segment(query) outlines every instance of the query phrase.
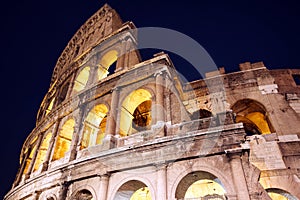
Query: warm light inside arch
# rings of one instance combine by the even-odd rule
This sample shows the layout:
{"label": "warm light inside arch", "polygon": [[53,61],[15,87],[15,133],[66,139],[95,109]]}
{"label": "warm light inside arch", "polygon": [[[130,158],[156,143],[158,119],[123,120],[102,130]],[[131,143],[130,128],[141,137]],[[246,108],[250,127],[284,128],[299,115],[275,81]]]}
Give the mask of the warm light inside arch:
{"label": "warm light inside arch", "polygon": [[236,122],[239,123],[239,122],[243,123],[247,135],[262,134],[270,134],[272,131],[272,126],[270,122],[268,117],[266,108],[260,103],[254,100],[250,99],[242,99],[238,101],[232,106],[232,109],[235,114],[236,112]]}
{"label": "warm light inside arch", "polygon": [[122,136],[126,136],[131,134],[133,129],[132,124],[134,119],[137,119],[137,114],[141,118],[145,120],[145,125],[150,125],[151,121],[151,96],[150,92],[144,89],[137,89],[128,95],[124,100],[122,104],[121,116],[120,121],[120,135]]}
{"label": "warm light inside arch", "polygon": [[251,113],[250,113],[245,116],[239,116],[239,114],[236,118],[236,122],[249,123],[253,123],[258,130],[261,134],[270,134],[271,132],[267,121],[266,120],[265,115],[260,112],[253,112]]}
{"label": "warm light inside arch", "polygon": [[64,124],[61,129],[57,137],[57,138],[53,155],[52,160],[57,160],[64,157],[66,152],[68,152],[69,151],[72,138],[74,130],[75,122],[75,120],[73,119],[68,119]]}
{"label": "warm light inside arch", "polygon": [[225,191],[223,187],[217,182],[214,180],[207,179],[203,179],[195,182],[191,185],[189,187],[185,194],[184,198],[187,199],[192,199],[199,198],[199,199],[210,195],[211,196],[219,196],[224,197],[226,192]]}
{"label": "warm light inside arch", "polygon": [[118,52],[115,50],[111,50],[109,51],[103,55],[100,61],[97,73],[98,79],[98,81],[106,77],[109,73],[108,69],[113,63],[117,61],[118,57]]}
{"label": "warm light inside arch", "polygon": [[[23,171],[23,175],[24,174],[28,173],[28,170],[33,157],[34,153],[36,150],[36,145],[34,145],[30,150],[29,155],[25,161],[25,166]],[[24,153],[26,154],[27,152],[25,151]],[[28,149],[27,150],[28,152]]]}
{"label": "warm light inside arch", "polygon": [[39,167],[45,160],[46,154],[49,147],[51,136],[52,138],[52,133],[50,132],[48,133],[47,133],[42,142],[38,152],[34,166],[34,171],[36,171]]}
{"label": "warm light inside arch", "polygon": [[152,200],[149,188],[147,187],[143,187],[139,189],[134,192],[130,199],[131,200]]}
{"label": "warm light inside arch", "polygon": [[84,128],[83,135],[81,143],[81,149],[100,144],[102,144],[102,141],[105,135],[106,122],[108,109],[104,104],[100,104],[95,106],[94,106],[87,116],[84,123]]}
{"label": "warm light inside arch", "polygon": [[55,99],[55,97],[53,97],[50,102],[46,110],[46,115],[48,115],[51,111],[53,107]]}
{"label": "warm light inside arch", "polygon": [[132,180],[123,184],[118,190],[115,195],[113,199],[115,200],[119,199],[126,200],[150,200],[152,199],[150,190],[147,186],[147,185],[140,181],[136,180]]}
{"label": "warm light inside arch", "polygon": [[72,93],[76,93],[81,91],[85,88],[89,78],[90,74],[90,68],[91,67],[87,66],[83,68],[79,73],[75,80],[73,88]]}

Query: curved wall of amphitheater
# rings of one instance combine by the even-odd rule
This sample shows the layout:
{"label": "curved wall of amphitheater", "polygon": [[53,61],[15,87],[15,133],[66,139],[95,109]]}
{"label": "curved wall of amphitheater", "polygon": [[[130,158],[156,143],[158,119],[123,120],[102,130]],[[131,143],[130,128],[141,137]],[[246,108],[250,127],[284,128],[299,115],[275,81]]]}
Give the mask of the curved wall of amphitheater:
{"label": "curved wall of amphitheater", "polygon": [[20,167],[13,186],[4,199],[32,200],[87,199],[101,200],[150,199],[157,200],[194,199],[300,199],[299,182],[300,150],[300,73],[300,69],[280,70],[268,70],[262,62],[240,64],[240,71],[227,74],[223,67],[216,71],[207,73],[205,78],[189,83],[182,83],[168,55],[162,52],[157,54],[150,60],[142,61],[138,52],[135,48],[137,44],[136,34],[132,31],[135,27],[132,22],[123,23],[117,13],[106,4],[80,28],[70,41],[58,60],[54,70],[49,90],[42,103],[37,116],[37,124],[24,143],[20,157]]}

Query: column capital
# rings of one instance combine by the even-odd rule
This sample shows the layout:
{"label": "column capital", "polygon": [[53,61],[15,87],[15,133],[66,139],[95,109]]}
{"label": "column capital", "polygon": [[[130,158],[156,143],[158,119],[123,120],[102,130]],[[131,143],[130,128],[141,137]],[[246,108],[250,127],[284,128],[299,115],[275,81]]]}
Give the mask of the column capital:
{"label": "column capital", "polygon": [[235,149],[231,149],[225,150],[225,152],[227,156],[230,160],[235,159],[240,159],[243,152],[242,148],[239,148]]}
{"label": "column capital", "polygon": [[116,91],[120,91],[120,87],[118,86],[116,86],[112,88],[111,91],[111,92]]}
{"label": "column capital", "polygon": [[106,173],[102,174],[98,174],[98,176],[100,177],[101,181],[102,179],[105,180],[109,179],[111,175],[110,173]]}
{"label": "column capital", "polygon": [[164,70],[157,71],[152,75],[155,77],[164,76],[162,75],[166,74],[165,68]]}
{"label": "column capital", "polygon": [[166,162],[157,162],[159,163],[155,163],[154,165],[158,171],[159,170],[166,169],[168,167],[168,163]]}

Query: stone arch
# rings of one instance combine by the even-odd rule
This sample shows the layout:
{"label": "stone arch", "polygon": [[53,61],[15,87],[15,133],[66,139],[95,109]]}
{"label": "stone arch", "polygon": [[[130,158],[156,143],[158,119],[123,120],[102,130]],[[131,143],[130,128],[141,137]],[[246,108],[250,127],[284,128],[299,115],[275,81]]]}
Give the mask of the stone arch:
{"label": "stone arch", "polygon": [[56,99],[54,103],[54,107],[57,106],[58,106],[66,99],[68,94],[69,88],[71,82],[70,79],[72,78],[69,78],[69,79],[64,82],[64,83],[60,85],[57,94],[56,92],[56,96],[55,100]]}
{"label": "stone arch", "polygon": [[131,135],[132,134],[139,131],[146,130],[151,124],[152,117],[151,113],[152,101],[152,96],[151,94],[148,90],[140,88],[135,90],[134,90],[123,99],[123,101],[120,101],[121,106],[120,121],[120,135],[123,136]]}
{"label": "stone arch", "polygon": [[206,109],[200,109],[196,111],[191,114],[191,119],[195,120],[196,119],[201,119],[205,118],[210,117],[212,116],[212,112]]}
{"label": "stone arch", "polygon": [[65,155],[70,149],[72,139],[75,128],[75,123],[76,123],[74,118],[70,116],[70,117],[67,118],[61,125],[58,133],[57,133],[54,151],[52,157],[52,161],[60,159],[64,157]]}
{"label": "stone arch", "polygon": [[82,200],[89,200],[89,196],[91,195],[92,196],[92,200],[97,200],[97,193],[95,191],[94,187],[91,186],[91,185],[83,184],[85,185],[80,185],[73,190],[71,195],[71,199],[74,200],[76,200],[76,195],[80,194],[81,192],[83,195],[86,194],[87,199],[79,199]]}
{"label": "stone arch", "polygon": [[268,178],[260,177],[260,179],[259,181],[262,186],[266,191],[271,188],[280,190],[285,191],[290,194],[298,198],[299,200],[300,196],[300,192],[299,190],[300,184],[296,181],[294,176],[290,175],[288,176],[280,176]]}
{"label": "stone arch", "polygon": [[182,178],[178,184],[177,188],[176,189],[175,197],[176,199],[197,198],[206,198],[213,197],[216,199],[226,199],[226,191],[221,181],[214,175],[208,172],[204,171],[193,171]]}
{"label": "stone arch", "polygon": [[274,132],[273,126],[272,125],[269,119],[267,111],[264,105],[257,101],[252,99],[241,99],[237,101],[236,101],[231,108],[236,115],[236,122],[242,122],[246,131],[247,135],[262,134],[268,134]]}
{"label": "stone arch", "polygon": [[89,191],[91,190],[86,189],[82,189],[78,191],[72,195],[71,199],[74,200],[95,200],[95,198],[91,192]]}
{"label": "stone arch", "polygon": [[218,178],[223,185],[224,188],[226,192],[226,196],[234,196],[236,193],[234,188],[233,187],[232,180],[228,179],[228,176],[225,174],[220,170],[212,167],[212,165],[208,163],[207,164],[203,163],[201,165],[197,164],[192,167],[193,170],[191,170],[191,168],[184,170],[180,173],[177,176],[172,186],[171,187],[171,191],[169,195],[170,200],[171,199],[175,199],[176,195],[176,192],[181,180],[182,180],[188,175],[193,173],[194,172],[205,172],[210,174],[213,176]]}
{"label": "stone arch", "polygon": [[102,104],[107,107],[108,111],[112,108],[111,107],[109,103],[105,100],[102,99],[104,98],[98,98],[96,99],[95,99],[90,102],[86,105],[84,113],[83,118],[86,118],[88,114],[94,107],[96,105]]}
{"label": "stone arch", "polygon": [[102,144],[102,141],[105,135],[106,124],[108,109],[106,105],[104,104],[97,104],[92,107],[89,111],[84,120],[83,133],[82,140],[81,138],[80,148],[82,149],[87,148],[91,146]]}
{"label": "stone arch", "polygon": [[278,200],[276,199],[285,200],[297,200],[298,198],[292,195],[292,194],[285,190],[277,188],[270,188],[266,189],[266,190],[268,194],[271,198],[273,200]]}
{"label": "stone arch", "polygon": [[84,66],[84,67],[80,69],[74,81],[72,90],[72,94],[75,94],[83,90],[84,90],[88,83],[88,81],[90,77],[91,67],[89,66]]}
{"label": "stone arch", "polygon": [[[98,62],[97,77],[97,81],[99,81],[103,79],[114,72],[117,68],[116,67],[117,61],[120,54],[117,48],[113,49],[110,49],[105,52],[101,55],[99,60]],[[111,69],[114,68],[113,70]]]}
{"label": "stone arch", "polygon": [[24,158],[22,160],[23,164],[22,169],[22,174],[27,174],[31,173],[30,165],[34,164],[31,162],[35,162],[34,160],[34,156],[37,149],[37,144],[38,136],[35,136],[30,142],[24,152]]}
{"label": "stone arch", "polygon": [[51,99],[50,97],[50,100],[47,105],[45,113],[46,116],[50,113],[54,106],[55,98],[56,97],[52,97]]}
{"label": "stone arch", "polygon": [[45,160],[46,154],[48,150],[50,143],[51,137],[52,139],[52,133],[53,135],[52,131],[47,131],[44,135],[40,146],[38,151],[37,156],[35,161],[33,170],[36,171],[38,170],[40,166]]}
{"label": "stone arch", "polygon": [[155,194],[153,190],[153,188],[149,181],[139,177],[135,177],[134,179],[130,178],[127,178],[121,181],[120,182],[114,189],[112,193],[111,200],[118,200],[118,198],[122,197],[122,200],[131,200],[132,197],[133,199],[134,200],[138,200],[137,196],[139,196],[139,192],[143,193],[144,194],[141,194],[146,196],[145,200],[155,200]]}
{"label": "stone arch", "polygon": [[51,193],[50,194],[45,192],[44,194],[43,192],[39,198],[39,200],[57,200],[57,198],[55,194]]}

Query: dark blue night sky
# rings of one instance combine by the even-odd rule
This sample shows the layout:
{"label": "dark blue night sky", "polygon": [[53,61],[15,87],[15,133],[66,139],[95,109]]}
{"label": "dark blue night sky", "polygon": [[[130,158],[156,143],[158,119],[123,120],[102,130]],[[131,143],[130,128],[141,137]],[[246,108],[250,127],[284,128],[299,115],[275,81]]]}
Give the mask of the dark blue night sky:
{"label": "dark blue night sky", "polygon": [[[1,5],[1,69],[1,103],[2,107],[1,134],[2,138],[0,147],[2,167],[0,179],[1,183],[0,198],[9,190],[13,181],[18,168],[19,154],[24,140],[34,127],[36,115],[40,104],[49,87],[51,75],[57,59],[69,40],[82,24],[106,2],[116,10],[124,21],[133,21],[137,27],[161,27],[173,29],[190,36],[205,48],[219,67],[224,66],[228,72],[238,70],[238,64],[246,61],[253,62],[263,61],[269,69],[284,68],[300,68],[299,52],[300,42],[300,7],[297,1],[262,0],[242,1],[167,1],[159,1],[155,0],[145,1],[124,1],[80,0],[47,1],[29,0],[25,1],[18,0],[7,2]],[[184,67],[184,62],[174,56],[174,63],[178,71],[191,80],[196,78],[188,67]]]}

